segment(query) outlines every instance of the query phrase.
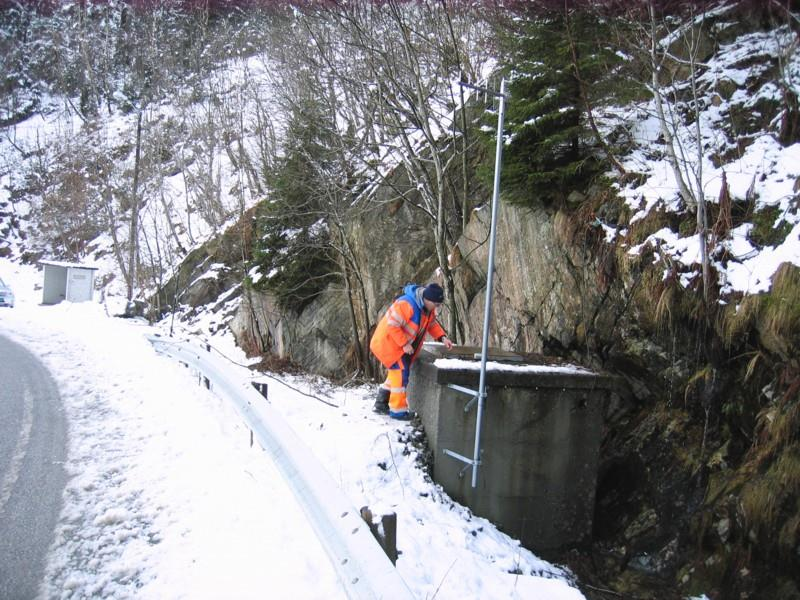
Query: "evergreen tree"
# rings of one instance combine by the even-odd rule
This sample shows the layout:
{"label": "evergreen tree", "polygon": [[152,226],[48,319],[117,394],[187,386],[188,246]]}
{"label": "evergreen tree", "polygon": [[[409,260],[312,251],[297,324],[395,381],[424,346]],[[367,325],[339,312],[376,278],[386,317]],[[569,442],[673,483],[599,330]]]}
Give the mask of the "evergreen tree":
{"label": "evergreen tree", "polygon": [[317,106],[309,101],[295,108],[288,124],[285,153],[266,175],[272,193],[269,200],[260,208],[254,252],[254,261],[262,277],[256,280],[255,288],[272,292],[284,308],[300,309],[314,298],[327,285],[336,265],[329,253],[329,230],[326,218],[328,181],[324,174],[338,167],[330,149],[331,131],[325,127]]}
{"label": "evergreen tree", "polygon": [[504,195],[512,202],[527,204],[538,201],[547,203],[560,202],[573,190],[583,188],[603,167],[595,138],[587,126],[587,94],[597,92],[596,85],[608,72],[615,59],[611,51],[603,51],[596,41],[603,25],[586,12],[572,13],[552,10],[519,19],[516,30],[501,38],[506,58],[505,75],[509,80],[510,99],[507,105],[505,132],[508,138],[503,160],[502,183]]}

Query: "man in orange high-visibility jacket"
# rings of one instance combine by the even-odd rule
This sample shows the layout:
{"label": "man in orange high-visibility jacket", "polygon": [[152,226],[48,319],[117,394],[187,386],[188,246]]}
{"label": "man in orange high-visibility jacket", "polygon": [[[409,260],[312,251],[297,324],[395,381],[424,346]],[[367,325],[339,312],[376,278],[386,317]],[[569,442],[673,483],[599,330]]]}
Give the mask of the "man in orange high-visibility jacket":
{"label": "man in orange high-visibility jacket", "polygon": [[387,378],[379,390],[374,409],[377,413],[388,413],[390,417],[401,420],[410,420],[406,394],[410,367],[422,346],[426,334],[443,343],[448,350],[452,347],[452,343],[436,320],[437,311],[444,301],[444,293],[440,285],[433,283],[426,286],[406,285],[402,295],[395,300],[379,323],[371,340],[370,349],[375,356],[387,369]]}

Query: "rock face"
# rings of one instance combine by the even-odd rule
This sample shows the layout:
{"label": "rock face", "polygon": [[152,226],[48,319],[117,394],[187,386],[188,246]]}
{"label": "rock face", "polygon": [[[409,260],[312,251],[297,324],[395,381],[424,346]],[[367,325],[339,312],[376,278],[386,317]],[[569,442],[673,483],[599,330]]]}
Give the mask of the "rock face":
{"label": "rock face", "polygon": [[282,358],[287,358],[313,372],[328,375],[338,375],[344,372],[343,360],[350,337],[350,320],[344,295],[329,289],[316,298],[302,313],[288,316],[279,309],[274,299],[269,295],[249,290],[244,293],[241,305],[230,325],[239,345],[252,354],[272,353]]}
{"label": "rock face", "polygon": [[[601,324],[600,311],[609,304],[603,289],[598,288],[595,276],[596,266],[587,253],[581,252],[559,227],[567,218],[561,213],[551,213],[542,208],[527,209],[501,204],[497,228],[495,285],[490,340],[491,344],[521,352],[540,352],[553,347],[567,349],[574,345],[577,337]],[[459,243],[466,265],[484,281],[488,255],[488,245],[480,243],[488,236],[490,212],[485,208],[475,213]],[[482,285],[466,307],[469,317],[466,324],[470,341],[480,339],[483,321],[485,289]]]}
{"label": "rock face", "polygon": [[[541,210],[522,209],[504,204],[500,206],[495,259],[496,272],[490,339],[491,345],[525,353],[556,349],[564,352],[589,336],[608,336],[615,318],[613,296],[596,281],[597,265],[557,228],[567,217]],[[311,372],[334,376],[343,374],[342,358],[348,353],[353,323],[341,284],[330,287],[299,314],[279,315],[273,300],[249,291],[231,327],[244,347],[276,353],[295,361]],[[374,320],[407,283],[435,281],[435,257],[429,221],[408,202],[386,203],[363,213],[351,229],[352,245],[363,274],[364,290]],[[474,211],[453,258],[459,312],[466,315],[464,343],[480,343],[483,321],[490,210],[486,207]]]}
{"label": "rock face", "polygon": [[[241,306],[230,326],[240,346],[257,353],[272,353],[291,360],[311,372],[328,376],[342,376],[348,373],[353,340],[353,320],[346,292],[340,282],[330,286],[298,313],[292,312],[280,314],[274,299],[265,294],[248,290]],[[405,284],[415,282],[424,283],[431,279],[436,262],[429,219],[409,202],[394,198],[389,189],[379,189],[369,210],[362,211],[350,225],[349,236],[354,261],[358,265],[363,283],[363,295],[369,308],[371,324],[375,324],[378,313],[400,293]],[[363,332],[365,320],[359,310],[354,316]],[[365,346],[369,340],[361,340]]]}

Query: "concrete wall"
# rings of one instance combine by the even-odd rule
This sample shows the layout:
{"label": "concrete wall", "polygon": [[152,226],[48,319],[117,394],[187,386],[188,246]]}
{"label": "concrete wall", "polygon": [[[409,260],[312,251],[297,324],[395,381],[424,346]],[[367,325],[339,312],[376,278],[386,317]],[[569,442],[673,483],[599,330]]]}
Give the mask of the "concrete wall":
{"label": "concrete wall", "polygon": [[597,465],[602,426],[603,405],[614,383],[611,378],[589,373],[566,374],[557,370],[536,372],[492,370],[487,371],[487,398],[483,415],[481,442],[482,453],[476,489],[471,487],[471,466],[443,453],[446,448],[471,459],[474,450],[476,407],[465,413],[464,407],[471,397],[447,387],[448,382],[478,390],[479,370],[440,368],[434,365],[435,355],[423,352],[412,369],[409,385],[409,403],[420,415],[434,456],[433,477],[455,500],[469,507],[478,515],[488,518],[508,534],[521,540],[523,545],[539,553],[579,544],[589,539],[592,531]]}

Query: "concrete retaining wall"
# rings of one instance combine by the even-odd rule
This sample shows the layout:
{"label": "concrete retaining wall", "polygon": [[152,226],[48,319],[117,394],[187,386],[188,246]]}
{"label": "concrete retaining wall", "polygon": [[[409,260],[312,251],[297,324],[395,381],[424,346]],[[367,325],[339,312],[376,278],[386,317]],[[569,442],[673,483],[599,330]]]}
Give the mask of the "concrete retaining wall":
{"label": "concrete retaining wall", "polygon": [[[487,370],[487,397],[484,410],[481,440],[482,453],[476,489],[471,487],[471,466],[443,453],[447,449],[467,457],[473,457],[477,406],[465,413],[464,408],[471,397],[447,387],[448,382],[478,390],[480,362],[449,361],[442,346],[424,350],[412,370],[408,389],[411,408],[419,413],[434,456],[433,478],[456,500],[495,523],[505,532],[521,540],[524,546],[542,554],[588,540],[592,530],[597,466],[602,427],[603,406],[615,384],[613,378],[581,370],[555,367],[534,367],[520,363],[508,367],[492,362]],[[472,355],[471,349],[457,348],[454,355]]]}

